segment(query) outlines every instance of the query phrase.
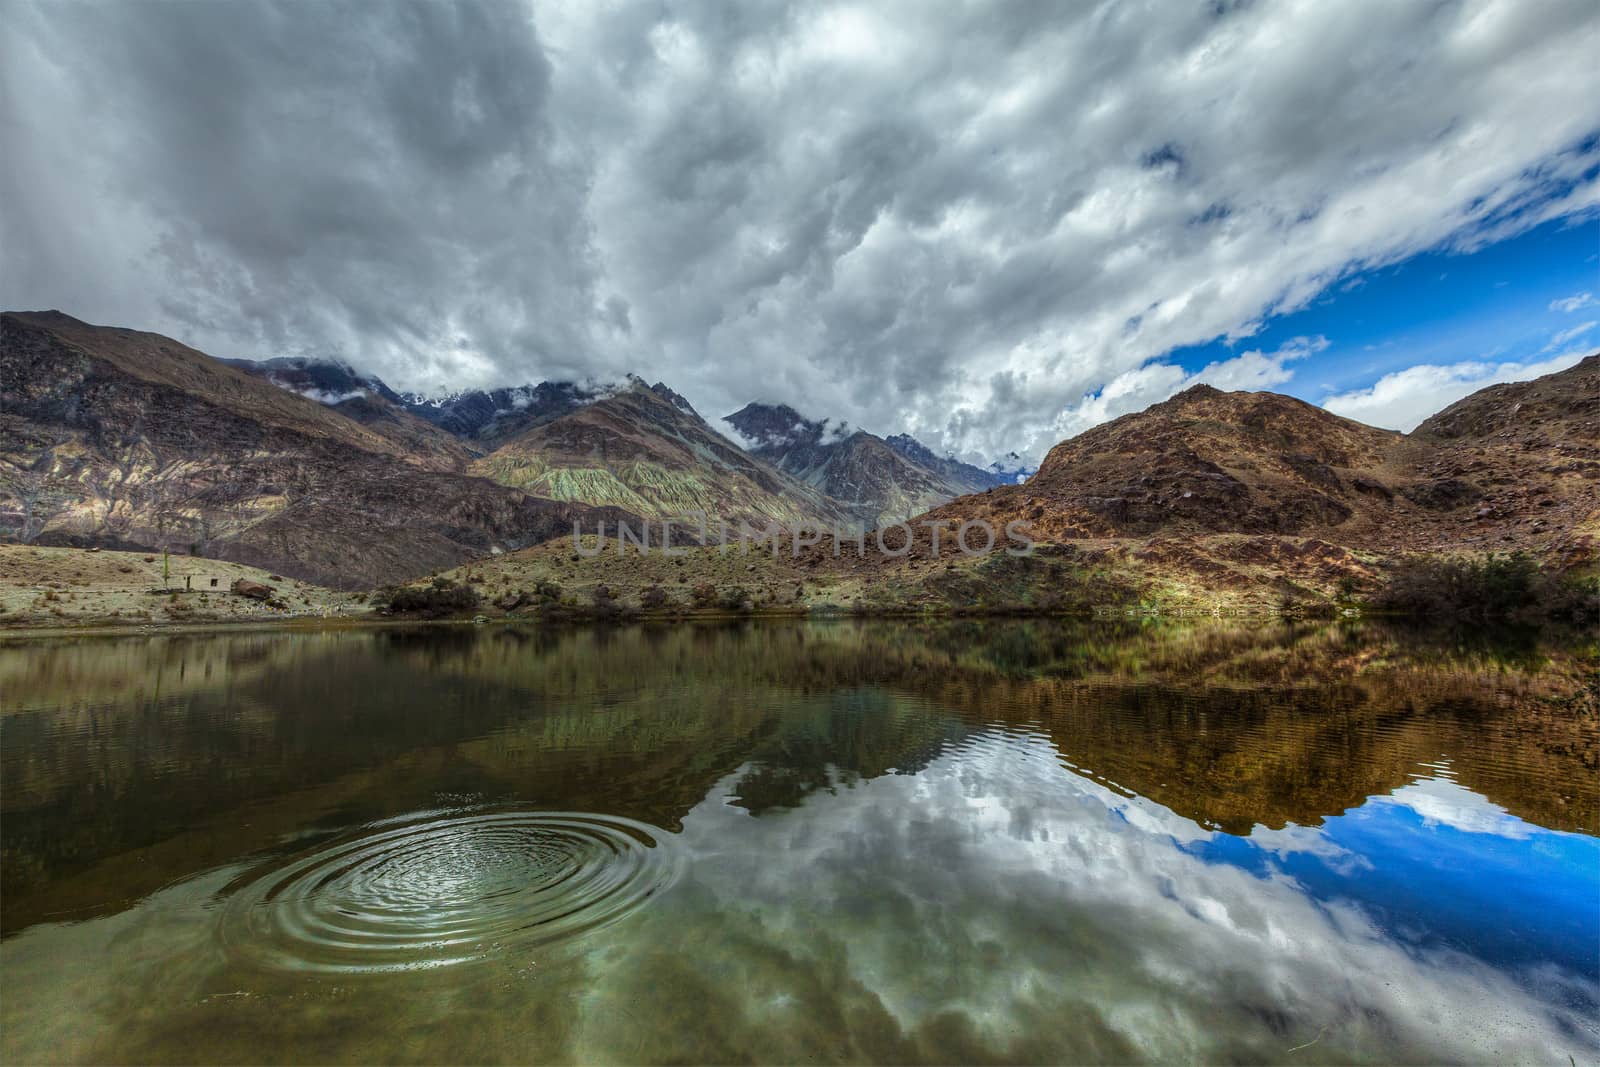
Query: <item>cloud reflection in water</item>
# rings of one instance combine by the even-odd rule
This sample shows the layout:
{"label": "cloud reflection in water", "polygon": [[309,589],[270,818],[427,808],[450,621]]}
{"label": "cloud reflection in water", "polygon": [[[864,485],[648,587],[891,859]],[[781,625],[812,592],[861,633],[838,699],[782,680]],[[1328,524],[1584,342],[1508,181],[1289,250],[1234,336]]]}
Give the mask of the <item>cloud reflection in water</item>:
{"label": "cloud reflection in water", "polygon": [[[1557,1060],[1596,1051],[1594,942],[1600,847],[1594,840],[1522,824],[1453,782],[1420,781],[1314,829],[1295,827],[1236,839],[1067,771],[1046,738],[996,730],[977,735],[913,776],[892,775],[811,796],[799,809],[754,816],[727,801],[740,776],[732,775],[684,820],[692,884],[646,921],[664,927],[622,949],[643,957],[609,968],[592,1001],[650,999],[670,1017],[676,996],[699,1000],[707,1023],[675,1053],[711,1058],[757,1049],[766,1058],[911,1056],[926,1059],[1282,1059],[1294,1047],[1317,1039],[1298,1059]],[[1500,933],[1461,925],[1451,905],[1463,892],[1484,915],[1515,915],[1526,952],[1507,952]],[[603,1010],[584,1050],[603,1056],[621,1053],[632,1036]],[[1438,818],[1444,804],[1493,847],[1463,851],[1462,831]],[[1522,895],[1559,866],[1552,896]],[[665,954],[649,947],[667,935],[679,949]]]}

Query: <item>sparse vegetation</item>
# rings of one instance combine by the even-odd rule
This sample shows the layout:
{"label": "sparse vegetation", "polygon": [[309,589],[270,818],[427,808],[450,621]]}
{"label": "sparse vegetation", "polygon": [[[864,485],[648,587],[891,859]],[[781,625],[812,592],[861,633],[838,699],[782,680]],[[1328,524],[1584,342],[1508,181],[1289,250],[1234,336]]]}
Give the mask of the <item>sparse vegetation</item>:
{"label": "sparse vegetation", "polygon": [[379,595],[391,612],[418,616],[425,618],[440,618],[475,610],[479,605],[481,599],[477,591],[469,585],[459,584],[448,578],[436,576],[428,586],[407,586],[389,589]]}
{"label": "sparse vegetation", "polygon": [[1434,621],[1534,621],[1545,619],[1576,622],[1595,621],[1600,615],[1600,580],[1566,580],[1544,571],[1534,557],[1524,552],[1494,553],[1478,558],[1412,556],[1393,567],[1388,583],[1373,598],[1372,607]]}

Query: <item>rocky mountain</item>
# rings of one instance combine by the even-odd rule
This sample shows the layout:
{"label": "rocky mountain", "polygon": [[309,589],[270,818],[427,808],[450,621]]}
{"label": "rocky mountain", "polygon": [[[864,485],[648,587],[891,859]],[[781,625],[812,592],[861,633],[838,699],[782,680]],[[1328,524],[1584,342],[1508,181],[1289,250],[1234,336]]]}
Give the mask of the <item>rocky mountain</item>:
{"label": "rocky mountain", "polygon": [[363,375],[341,360],[304,357],[282,357],[259,361],[233,358],[220,361],[263,378],[278,386],[330,406],[367,394],[374,394],[392,403],[403,404],[403,398],[375,376]]}
{"label": "rocky mountain", "polygon": [[1008,453],[984,468],[991,475],[997,479],[998,484],[1017,484],[1023,482],[1038,469],[1028,464],[1021,455],[1014,451]]}
{"label": "rocky mountain", "polygon": [[1040,537],[1056,541],[1103,538],[1196,537],[1226,534],[1279,535],[1318,539],[1359,551],[1388,554],[1521,548],[1549,557],[1590,558],[1600,520],[1600,356],[1591,356],[1573,368],[1531,382],[1489,388],[1437,414],[1408,435],[1362,425],[1287,396],[1195,387],[1160,404],[1091,429],[1054,447],[1028,482],[957,500],[929,517],[949,519],[1026,520]]}
{"label": "rocky mountain", "polygon": [[762,528],[772,521],[789,527],[804,522],[851,526],[857,522],[848,510],[812,485],[805,484],[742,450],[710,428],[686,400],[662,384],[649,385],[635,377],[625,389],[526,430],[471,466],[473,471],[497,482],[553,499],[614,505],[642,515],[668,518],[700,513],[736,526],[741,520]]}
{"label": "rocky mountain", "polygon": [[1401,435],[1347,420],[1299,400],[1269,393],[1224,393],[1208,386],[1197,386],[1142,412],[1101,425],[1054,447],[1024,487],[1008,487],[1008,492],[1047,499],[1052,521],[1068,523],[1085,535],[1146,535],[1160,530],[1178,532],[1302,533],[1342,525],[1393,498],[1378,475]]}
{"label": "rocky mountain", "polygon": [[415,394],[403,394],[401,401],[409,412],[473,445],[484,454],[531,428],[571,413],[599,398],[604,391],[570,382],[542,382],[538,384],[488,390],[470,390],[439,399],[428,399]]}
{"label": "rocky mountain", "polygon": [[569,534],[573,525],[707,514],[713,521],[879,527],[911,517],[952,526],[982,518],[998,530],[1017,520],[1059,552],[1031,570],[972,572],[903,559],[886,580],[872,561],[840,562],[826,544],[795,565],[870,596],[943,597],[942,604],[1040,592],[1040,575],[1101,575],[1111,592],[1169,578],[1190,600],[1233,582],[1259,589],[1290,581],[1328,588],[1403,554],[1526,549],[1561,567],[1595,569],[1600,538],[1600,355],[1537,381],[1492,387],[1447,408],[1407,435],[1365,426],[1288,397],[1199,387],[1058,444],[1026,482],[941,457],[903,434],[889,439],[805,419],[786,406],[750,405],[727,420],[751,452],[711,428],[681,395],[639,379],[603,390],[551,383],[427,402],[332,361],[279,360],[245,366],[214,359],[160,335],[89,325],[56,312],[0,314],[0,541],[190,551],[342,588],[373,587]]}
{"label": "rocky mountain", "polygon": [[866,432],[807,419],[787,405],[750,404],[723,419],[746,441],[754,454],[841,503],[867,529],[899,521],[962,495],[1002,484],[992,473],[948,457],[940,457],[908,435],[897,435],[886,440]]}
{"label": "rocky mountain", "polygon": [[1567,370],[1531,381],[1490,386],[1450,406],[1422,423],[1409,436],[1408,463],[1421,479],[1401,490],[1410,500],[1433,513],[1471,514],[1476,538],[1532,544],[1568,566],[1600,560],[1600,367],[1600,354],[1594,354]]}
{"label": "rocky mountain", "polygon": [[537,496],[578,503],[619,506],[651,518],[670,518],[704,512],[710,522],[792,525],[807,522],[854,527],[861,521],[854,511],[738,449],[711,429],[685,398],[659,382],[653,386],[633,377],[620,388],[553,382],[487,391],[469,391],[434,400],[394,391],[377,378],[361,375],[338,361],[281,359],[234,364],[283,388],[316,400],[424,454],[446,457],[451,469],[471,472]]}
{"label": "rocky mountain", "polygon": [[[720,434],[711,433],[688,401],[659,382],[647,388],[678,410],[676,414],[615,395],[617,389],[555,382],[486,391],[467,391],[437,400],[401,393],[337,360],[286,359],[232,362],[238,367],[328,406],[456,470],[471,468],[490,479],[550,498],[629,507],[652,517],[702,510],[735,524],[739,520],[840,523],[869,528],[915,515],[952,498],[1018,480],[1011,470],[987,470],[936,454],[907,434],[886,439],[803,418],[788,406],[752,404],[723,420],[754,446],[745,459],[730,459]],[[708,483],[687,485],[682,474],[709,457]],[[582,413],[594,404],[606,404],[598,414],[540,433],[532,432]],[[628,423],[605,447],[591,439],[596,426],[616,427]],[[754,482],[730,473],[747,467],[756,471]],[[696,439],[687,452],[676,443],[686,435]],[[631,457],[620,464],[609,459],[612,454]],[[583,439],[574,453],[572,435]],[[631,382],[624,394],[643,385]]]}
{"label": "rocky mountain", "polygon": [[362,375],[341,360],[286,357],[259,361],[239,359],[226,361],[231,365],[321,403],[362,422],[422,423],[460,442],[463,456],[482,455],[524,430],[569,413],[601,396],[600,390],[568,382],[550,382],[489,390],[468,390],[440,398],[397,392],[376,376]]}
{"label": "rocky mountain", "polygon": [[362,375],[342,361],[289,357],[260,361],[229,359],[222,362],[332,409],[390,440],[400,453],[415,461],[422,458],[431,467],[444,470],[463,470],[478,453],[451,433],[415,414],[407,400],[376,377]]}
{"label": "rocky mountain", "polygon": [[995,464],[988,468],[982,468],[964,462],[950,455],[938,456],[929,448],[908,434],[897,434],[884,439],[887,445],[909,461],[939,476],[950,488],[960,490],[959,495],[981,491],[1002,484],[1008,484],[1017,480]]}
{"label": "rocky mountain", "polygon": [[539,498],[460,471],[470,458],[378,392],[369,394],[379,414],[363,419],[341,410],[353,397],[330,406],[156,334],[89,325],[57,312],[0,314],[0,537],[25,542],[187,550],[273,570],[336,587],[370,587],[571,532],[573,520],[628,517],[628,513]]}

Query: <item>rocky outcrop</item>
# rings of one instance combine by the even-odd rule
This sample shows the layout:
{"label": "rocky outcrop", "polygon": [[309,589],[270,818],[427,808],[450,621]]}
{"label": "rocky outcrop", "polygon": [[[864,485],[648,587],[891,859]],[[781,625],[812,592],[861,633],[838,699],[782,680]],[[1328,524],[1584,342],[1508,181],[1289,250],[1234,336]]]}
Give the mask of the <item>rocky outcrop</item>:
{"label": "rocky outcrop", "polygon": [[271,599],[275,592],[270,585],[242,578],[238,578],[231,583],[230,592],[235,595],[262,601]]}

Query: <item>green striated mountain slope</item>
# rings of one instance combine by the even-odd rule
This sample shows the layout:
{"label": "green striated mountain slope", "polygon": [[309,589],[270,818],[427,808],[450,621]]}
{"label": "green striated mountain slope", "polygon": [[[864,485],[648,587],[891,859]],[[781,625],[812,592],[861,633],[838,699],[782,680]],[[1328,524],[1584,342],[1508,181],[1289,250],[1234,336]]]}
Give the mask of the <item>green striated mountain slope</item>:
{"label": "green striated mountain slope", "polygon": [[526,492],[555,500],[614,506],[656,518],[679,518],[702,513],[713,523],[796,526],[806,522],[854,528],[860,524],[856,516],[824,494],[751,456],[712,430],[684,400],[660,384],[650,386],[635,378],[627,389],[521,434],[471,466],[472,472]]}

